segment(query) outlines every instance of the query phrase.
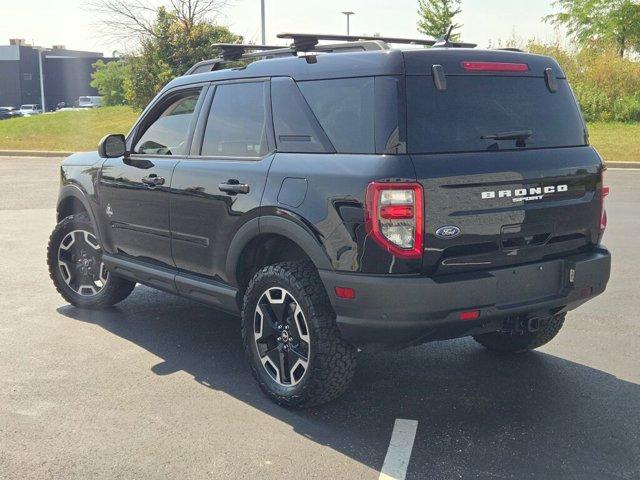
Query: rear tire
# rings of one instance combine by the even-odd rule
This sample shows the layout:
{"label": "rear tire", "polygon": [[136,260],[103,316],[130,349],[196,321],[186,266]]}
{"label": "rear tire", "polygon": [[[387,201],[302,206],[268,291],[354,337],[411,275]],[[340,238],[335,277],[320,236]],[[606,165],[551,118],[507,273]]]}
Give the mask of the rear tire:
{"label": "rear tire", "polygon": [[245,293],[242,311],[242,332],[245,351],[254,377],[265,394],[278,404],[288,407],[308,407],[328,402],[340,396],[348,387],[354,374],[356,363],[356,349],[341,338],[327,294],[315,268],[310,262],[286,262],[265,267],[258,271],[250,282]]}
{"label": "rear tire", "polygon": [[489,350],[504,354],[519,354],[528,352],[541,346],[549,342],[558,334],[564,323],[566,314],[555,315],[542,323],[539,329],[533,332],[528,331],[519,333],[494,332],[473,336],[475,340]]}
{"label": "rear tire", "polygon": [[133,290],[136,284],[128,280],[110,275],[108,271],[102,262],[102,249],[95,235],[95,229],[87,214],[79,213],[64,218],[55,228],[50,237],[47,253],[47,259],[50,277],[61,296],[69,303],[79,308],[94,309],[105,309],[127,298]]}

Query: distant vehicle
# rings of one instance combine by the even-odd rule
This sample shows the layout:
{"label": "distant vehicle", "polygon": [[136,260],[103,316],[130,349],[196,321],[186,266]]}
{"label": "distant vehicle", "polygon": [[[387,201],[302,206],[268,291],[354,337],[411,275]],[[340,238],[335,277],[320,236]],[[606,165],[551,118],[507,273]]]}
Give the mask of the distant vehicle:
{"label": "distant vehicle", "polygon": [[15,107],[0,107],[0,120],[8,119],[12,118],[21,117],[22,115],[19,109]]}
{"label": "distant vehicle", "polygon": [[29,116],[38,114],[42,114],[42,110],[39,104],[25,104],[21,106],[19,110],[20,112],[23,116]]}
{"label": "distant vehicle", "polygon": [[78,106],[82,108],[95,108],[101,106],[102,102],[102,97],[98,96],[80,96],[78,102]]}

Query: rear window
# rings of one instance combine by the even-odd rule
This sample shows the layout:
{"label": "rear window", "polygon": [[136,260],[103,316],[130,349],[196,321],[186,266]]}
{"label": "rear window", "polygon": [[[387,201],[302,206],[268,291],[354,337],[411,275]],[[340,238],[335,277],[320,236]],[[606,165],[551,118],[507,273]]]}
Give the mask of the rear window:
{"label": "rear window", "polygon": [[[543,78],[525,77],[515,77],[471,76],[447,76],[447,88],[445,92],[436,91],[432,76],[407,76],[408,151],[412,153],[474,152],[492,150],[510,150],[518,148],[538,148],[564,147],[585,145],[586,141],[582,117],[566,80],[558,80],[558,92],[550,93]],[[481,137],[529,130],[532,134],[517,148],[515,139],[495,140]]]}

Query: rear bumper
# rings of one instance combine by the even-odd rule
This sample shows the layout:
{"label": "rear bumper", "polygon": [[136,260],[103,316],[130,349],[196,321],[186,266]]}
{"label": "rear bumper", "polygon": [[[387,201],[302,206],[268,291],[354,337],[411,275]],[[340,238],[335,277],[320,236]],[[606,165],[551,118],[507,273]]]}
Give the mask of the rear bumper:
{"label": "rear bumper", "polygon": [[[543,314],[565,312],[573,309],[604,291],[610,275],[611,255],[603,246],[592,252],[536,263],[469,274],[448,275],[434,279],[428,277],[348,274],[322,270],[320,275],[337,316],[337,322],[344,338],[355,345],[380,344],[402,346],[498,330],[506,317],[528,313]],[[354,288],[357,298],[349,300],[338,298],[335,294],[335,286]],[[459,319],[459,312],[478,309],[481,315],[477,320],[463,321]]]}

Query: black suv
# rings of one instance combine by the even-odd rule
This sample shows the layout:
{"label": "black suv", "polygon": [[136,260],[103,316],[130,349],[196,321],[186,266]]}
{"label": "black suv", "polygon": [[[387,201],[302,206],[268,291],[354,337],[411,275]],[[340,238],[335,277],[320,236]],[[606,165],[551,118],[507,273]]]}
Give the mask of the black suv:
{"label": "black suv", "polygon": [[[384,40],[290,34],[291,49],[223,45],[223,58],[202,62],[166,86],[148,106],[129,134],[104,137],[97,153],[78,153],[64,160],[56,226],[49,243],[48,260],[51,277],[62,297],[79,308],[106,308],[126,298],[138,283],[207,303],[242,316],[243,343],[254,375],[263,391],[279,404],[305,406],[326,402],[340,395],[351,381],[359,348],[401,347],[470,335],[486,348],[503,353],[521,353],[548,343],[562,327],[566,313],[604,291],[610,274],[610,254],[600,243],[606,224],[602,160],[589,143],[585,124],[564,73],[554,59],[515,51],[481,50],[444,41],[430,48],[391,49]],[[238,68],[220,68],[230,61],[243,62]],[[322,38],[346,42],[320,46]]]}

